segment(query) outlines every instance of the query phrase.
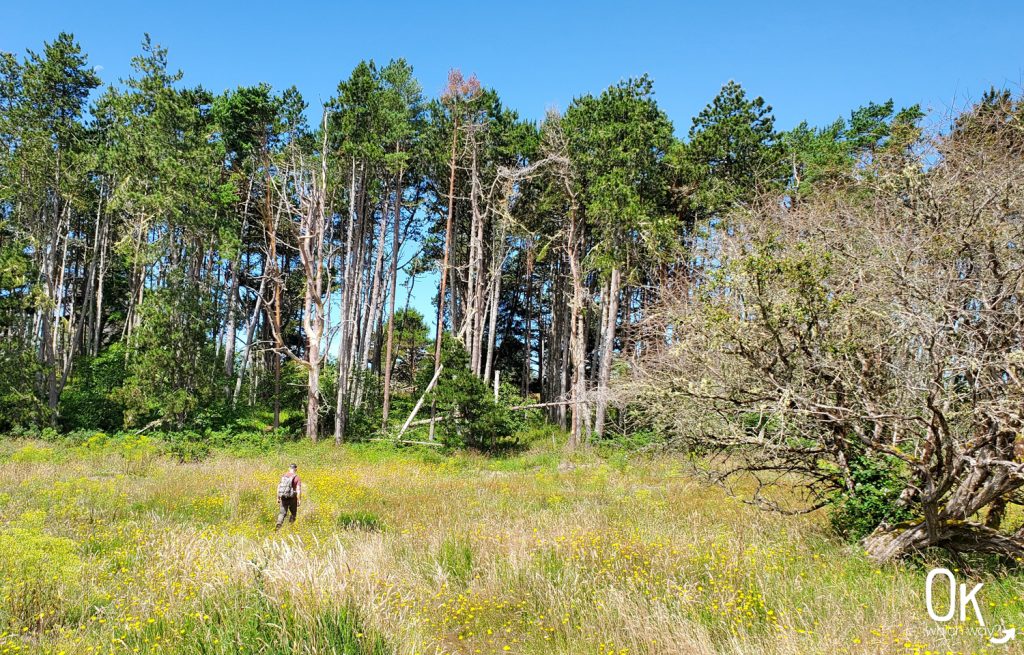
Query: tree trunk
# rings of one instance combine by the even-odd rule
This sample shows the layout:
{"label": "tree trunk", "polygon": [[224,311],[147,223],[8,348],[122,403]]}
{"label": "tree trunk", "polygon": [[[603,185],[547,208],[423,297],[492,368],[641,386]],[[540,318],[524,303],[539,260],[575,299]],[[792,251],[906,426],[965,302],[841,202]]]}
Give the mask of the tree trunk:
{"label": "tree trunk", "polygon": [[[234,376],[235,361],[236,321],[236,310],[241,276],[239,270],[242,263],[241,249],[236,256],[228,265],[228,273],[230,280],[228,295],[226,300],[227,306],[225,332],[225,351],[224,358],[225,392],[226,400],[231,401],[233,395],[230,381]],[[247,226],[249,202],[251,195],[252,183],[251,178],[242,211],[242,218],[240,234],[240,243],[244,242]]]}
{"label": "tree trunk", "polygon": [[233,392],[231,396],[231,403],[233,407],[236,405],[238,396],[240,392],[246,369],[248,364],[261,309],[267,276],[263,276],[258,290],[253,312],[249,322],[246,337],[245,344],[239,368],[237,374]]}
{"label": "tree trunk", "polygon": [[925,521],[909,522],[890,527],[881,527],[866,538],[863,543],[867,555],[874,561],[880,563],[892,561],[928,548],[937,547],[954,552],[980,552],[998,555],[1018,560],[1024,556],[1024,540],[1020,534],[1009,535],[977,523],[962,521],[947,520],[940,522],[930,531]]}
{"label": "tree trunk", "polygon": [[402,187],[403,171],[399,170],[396,181],[394,215],[390,269],[390,282],[389,305],[387,314],[388,324],[385,354],[382,415],[382,430],[386,430],[389,418],[391,394],[391,381],[393,366],[393,351],[395,306],[397,286],[398,259],[401,245],[400,240],[400,224],[402,201]]}
{"label": "tree trunk", "polygon": [[352,286],[351,269],[353,265],[353,235],[355,219],[356,167],[355,158],[352,159],[349,195],[349,218],[344,255],[342,305],[339,311],[341,321],[338,339],[337,360],[338,367],[336,407],[334,437],[335,443],[340,444],[344,438],[347,416],[345,400],[347,391],[349,369],[347,353],[351,330],[350,315],[350,305],[354,302],[352,298]]}
{"label": "tree trunk", "polygon": [[[378,231],[374,265],[372,276],[372,284],[368,303],[364,308],[364,315],[362,323],[359,354],[356,364],[362,376],[366,369],[373,332],[378,316],[378,311],[380,304],[380,296],[382,285],[383,256],[387,239],[387,230],[389,211],[386,193],[383,205],[380,226]],[[363,385],[360,381],[354,405],[358,408],[362,405]]]}
{"label": "tree trunk", "polygon": [[594,425],[594,433],[599,436],[603,435],[607,406],[607,399],[614,345],[616,326],[618,319],[618,308],[620,277],[619,268],[613,268],[607,294],[607,314],[602,336],[602,345],[600,351],[599,375],[597,381],[599,393],[597,400]]}
{"label": "tree trunk", "polygon": [[578,447],[584,442],[586,423],[584,416],[589,410],[583,401],[586,393],[586,319],[584,311],[584,286],[579,251],[581,237],[574,210],[570,217],[570,225],[569,246],[567,251],[572,280],[573,292],[570,308],[570,333],[569,337],[573,371],[572,392],[572,428],[568,444],[570,448]]}
{"label": "tree trunk", "polygon": [[281,355],[282,341],[280,333],[282,328],[281,305],[281,278],[277,256],[277,224],[278,218],[273,209],[272,197],[273,187],[270,171],[270,162],[266,162],[264,205],[264,217],[268,238],[268,252],[265,275],[269,273],[273,279],[273,297],[272,310],[269,314],[272,332],[275,340],[275,348],[273,352],[273,427],[276,431],[280,427],[281,371]]}
{"label": "tree trunk", "polygon": [[533,245],[531,241],[527,247],[526,258],[526,272],[524,280],[525,287],[524,294],[525,316],[523,338],[523,361],[520,385],[521,395],[525,397],[529,394],[530,381],[532,370],[532,284],[534,260]]}
{"label": "tree trunk", "polygon": [[485,381],[490,380],[493,372],[495,381],[497,378],[497,373],[494,369],[494,360],[496,343],[497,321],[500,300],[502,281],[501,266],[498,266],[492,274],[492,286],[490,304],[490,311],[488,329],[487,350],[485,366],[485,373],[484,377]]}
{"label": "tree trunk", "polygon": [[318,439],[319,429],[319,411],[320,381],[319,346],[316,341],[310,340],[308,357],[309,355],[307,402],[306,436],[311,442],[316,443]]}
{"label": "tree trunk", "polygon": [[450,253],[452,245],[452,225],[453,219],[456,167],[456,155],[458,128],[458,118],[453,112],[453,131],[450,164],[450,171],[448,201],[443,258],[440,276],[435,344],[434,368],[436,372],[441,363],[441,337],[443,330],[444,305]]}

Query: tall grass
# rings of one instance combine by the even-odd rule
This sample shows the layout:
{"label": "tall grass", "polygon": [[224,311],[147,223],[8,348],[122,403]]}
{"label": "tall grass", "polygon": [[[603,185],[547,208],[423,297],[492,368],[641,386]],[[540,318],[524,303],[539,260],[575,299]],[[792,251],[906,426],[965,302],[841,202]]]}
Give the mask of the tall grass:
{"label": "tall grass", "polygon": [[[1020,577],[984,578],[983,602],[989,632],[942,628],[929,620],[924,608],[924,565],[873,566],[858,550],[831,537],[821,516],[783,517],[762,513],[690,478],[674,459],[576,457],[575,466],[559,468],[559,457],[546,440],[520,457],[500,460],[362,446],[341,448],[298,445],[250,458],[218,454],[199,464],[148,455],[126,462],[123,452],[26,443],[0,443],[0,476],[13,482],[0,493],[0,543],[11,553],[0,566],[0,653],[401,653],[674,654],[687,653],[898,653],[995,652],[985,637],[1015,623],[1024,607]],[[282,470],[297,460],[306,488],[297,523],[274,532],[275,488]]]}

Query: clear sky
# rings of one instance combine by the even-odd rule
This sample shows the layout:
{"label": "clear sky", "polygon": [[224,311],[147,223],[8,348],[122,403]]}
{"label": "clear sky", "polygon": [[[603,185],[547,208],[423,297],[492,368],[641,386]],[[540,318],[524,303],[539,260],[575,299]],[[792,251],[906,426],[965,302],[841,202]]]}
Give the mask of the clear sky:
{"label": "clear sky", "polygon": [[266,80],[278,88],[295,84],[312,105],[329,96],[360,59],[407,58],[428,94],[438,93],[451,66],[475,73],[525,117],[539,118],[549,106],[564,109],[574,97],[645,72],[653,75],[657,97],[681,134],[723,83],[733,78],[774,106],[780,127],[787,128],[804,119],[823,124],[867,101],[894,97],[898,104],[920,103],[939,112],[980,95],[989,85],[1019,87],[1024,79],[1024,2],[797,2],[636,3],[535,1],[501,2],[237,2],[55,2],[44,0],[8,0],[0,15],[0,49],[17,52],[39,47],[63,29],[74,33],[108,82],[124,75],[145,31],[170,50],[171,64],[183,70],[187,80],[215,91]]}
{"label": "clear sky", "polygon": [[1019,90],[1024,82],[1024,2],[902,2],[748,2],[558,2],[554,0],[455,2],[196,2],[54,2],[43,0],[7,0],[0,16],[0,49],[20,53],[53,39],[60,30],[73,32],[107,83],[126,75],[145,31],[168,49],[171,65],[184,70],[186,83],[201,84],[214,92],[266,80],[278,89],[295,84],[312,106],[329,97],[360,59],[407,58],[428,95],[437,95],[451,66],[476,74],[524,117],[541,118],[548,107],[564,109],[576,95],[599,91],[623,78],[648,73],[654,78],[656,96],[682,136],[691,120],[727,80],[736,79],[753,95],[762,95],[774,108],[779,128],[789,128],[805,119],[816,125],[826,123],[864,103],[892,98],[900,105],[918,103],[941,116],[975,98],[992,85]]}

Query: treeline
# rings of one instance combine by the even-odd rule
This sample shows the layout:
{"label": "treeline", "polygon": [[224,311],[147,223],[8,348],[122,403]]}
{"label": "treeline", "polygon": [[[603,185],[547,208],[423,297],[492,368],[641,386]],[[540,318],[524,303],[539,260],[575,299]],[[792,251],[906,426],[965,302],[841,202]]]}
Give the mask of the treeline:
{"label": "treeline", "polygon": [[[276,90],[264,84],[217,93],[184,84],[163,49],[146,38],[127,78],[106,89],[71,34],[62,34],[36,52],[0,58],[0,432],[26,428],[179,429],[225,423],[260,410],[275,428],[296,420],[307,438],[355,439],[399,427],[420,399],[420,418],[467,443],[508,432],[513,421],[486,408],[535,403],[578,444],[614,431],[632,430],[630,412],[609,405],[614,364],[661,350],[675,334],[658,320],[667,299],[696,294],[718,261],[710,245],[728,231],[726,217],[769,197],[791,212],[820,189],[858,182],[868,161],[906,159],[920,137],[918,109],[871,103],[828,126],[777,131],[769,105],[728,82],[681,137],[657,103],[649,77],[622,81],[536,123],[523,119],[476,79],[453,71],[440,98],[426,98],[406,61],[360,62],[322,107],[310,108],[296,88]],[[427,292],[435,297],[436,315],[423,316],[409,305],[411,296]],[[429,290],[416,282],[430,271],[440,284]],[[428,340],[428,322],[444,339]]]}
{"label": "treeline", "polygon": [[[206,441],[239,431],[347,440],[420,431],[417,437],[488,449],[528,426],[527,406],[569,433],[569,447],[618,436],[675,444],[702,455],[703,471],[765,508],[802,512],[828,506],[835,527],[881,561],[934,546],[1024,558],[1024,532],[1011,509],[1024,503],[1024,302],[1024,101],[995,90],[933,132],[922,130],[920,108],[870,103],[826,126],[777,131],[770,107],[730,81],[682,134],[657,104],[649,77],[622,81],[536,123],[522,119],[476,79],[452,70],[441,97],[426,98],[406,61],[360,62],[323,107],[309,108],[296,88],[242,87],[218,95],[186,84],[147,36],[130,77],[106,89],[71,36],[63,33],[39,51],[0,60],[0,432],[161,430]],[[410,305],[422,293],[434,298],[434,315],[424,316]]]}

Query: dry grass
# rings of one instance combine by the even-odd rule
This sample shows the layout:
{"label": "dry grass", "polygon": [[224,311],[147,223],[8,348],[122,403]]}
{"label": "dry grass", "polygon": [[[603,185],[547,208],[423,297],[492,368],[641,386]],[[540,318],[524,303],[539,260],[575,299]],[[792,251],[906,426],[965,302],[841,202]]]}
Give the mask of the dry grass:
{"label": "dry grass", "polygon": [[[585,456],[574,469],[559,471],[556,457],[538,451],[510,460],[436,456],[354,447],[295,447],[280,453],[244,459],[220,453],[202,464],[178,464],[160,457],[125,462],[121,454],[55,447],[47,452],[40,444],[6,443],[0,448],[0,476],[12,482],[0,496],[5,533],[37,536],[42,559],[12,557],[0,569],[0,601],[29,593],[28,579],[48,576],[54,565],[46,537],[71,539],[76,555],[63,557],[74,573],[43,580],[50,595],[39,615],[0,609],[0,652],[153,653],[603,653],[926,653],[1006,651],[986,645],[986,637],[942,628],[928,619],[923,603],[925,569],[911,564],[878,570],[858,552],[830,537],[820,516],[787,518],[761,513],[691,479],[677,460],[661,459],[616,464]],[[297,525],[273,532],[274,492],[281,470],[297,459],[307,490]],[[1000,622],[1011,626],[1024,606],[1019,578],[988,579],[981,596],[991,634]]]}

